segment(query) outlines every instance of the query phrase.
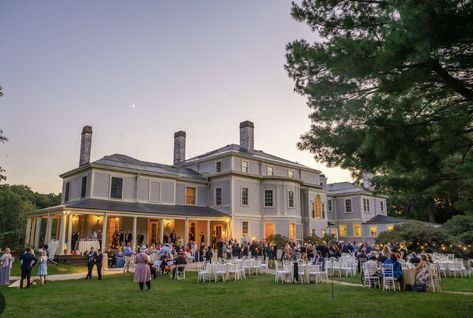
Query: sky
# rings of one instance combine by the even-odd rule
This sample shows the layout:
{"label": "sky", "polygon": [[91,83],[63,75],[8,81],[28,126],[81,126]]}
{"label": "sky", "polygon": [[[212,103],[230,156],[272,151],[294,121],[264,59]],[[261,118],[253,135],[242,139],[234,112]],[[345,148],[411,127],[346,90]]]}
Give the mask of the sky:
{"label": "sky", "polygon": [[0,166],[6,170],[7,184],[28,184],[33,190],[46,193],[62,191],[59,174],[78,167],[81,129],[85,125],[91,125],[94,131],[91,160],[97,160],[106,155],[120,153],[142,160],[170,164],[173,158],[173,133],[183,129],[187,134],[186,154],[187,158],[233,143],[239,143],[239,123],[247,119],[255,123],[255,148],[321,170],[328,178],[328,182],[351,181],[350,172],[337,168],[328,168],[322,163],[317,163],[308,151],[299,151],[296,146],[301,134],[309,130],[310,124],[308,117],[311,111],[306,104],[306,99],[293,91],[294,84],[285,71],[285,44],[303,38],[311,42],[320,40],[305,24],[295,21],[290,15],[290,0],[193,1],[95,1],[91,0],[23,1],[0,0],[0,81],[4,94],[0,99],[0,127],[9,141],[0,145]]}

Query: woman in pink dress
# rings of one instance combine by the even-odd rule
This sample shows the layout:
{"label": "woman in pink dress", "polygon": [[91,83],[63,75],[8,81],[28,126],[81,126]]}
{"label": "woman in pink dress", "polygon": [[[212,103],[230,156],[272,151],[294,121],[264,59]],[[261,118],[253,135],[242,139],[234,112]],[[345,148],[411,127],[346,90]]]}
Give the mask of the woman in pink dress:
{"label": "woman in pink dress", "polygon": [[151,274],[150,267],[151,261],[149,257],[146,253],[146,247],[142,246],[139,253],[135,257],[135,263],[134,282],[137,282],[142,290],[145,282],[149,291],[151,287]]}

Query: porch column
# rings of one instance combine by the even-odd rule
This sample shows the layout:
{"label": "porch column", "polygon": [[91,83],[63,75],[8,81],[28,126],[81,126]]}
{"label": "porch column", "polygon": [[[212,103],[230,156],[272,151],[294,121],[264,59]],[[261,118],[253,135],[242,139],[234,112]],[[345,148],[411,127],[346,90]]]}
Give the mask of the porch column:
{"label": "porch column", "polygon": [[[103,253],[107,244],[107,233],[108,217],[107,213],[105,213],[103,221],[102,232],[102,246],[100,247],[102,250]],[[135,223],[134,226],[135,228]]]}
{"label": "porch column", "polygon": [[30,234],[32,222],[32,220],[30,216],[29,218],[27,218],[26,232],[25,235],[25,246],[28,246],[30,242]]}
{"label": "porch column", "polygon": [[210,242],[211,242],[210,238],[211,234],[210,225],[210,220],[208,220],[207,223],[207,236],[206,243],[207,247],[210,246]]}
{"label": "porch column", "polygon": [[32,222],[30,231],[29,236],[29,245],[34,248],[34,240],[35,230],[36,222],[37,218],[35,217],[36,218],[32,218]]}
{"label": "porch column", "polygon": [[38,249],[39,247],[40,233],[41,227],[41,223],[42,219],[39,217],[36,222],[35,233],[33,247],[34,245],[34,249]]}
{"label": "porch column", "polygon": [[137,217],[133,217],[133,226],[132,241],[132,245],[133,251],[136,251],[137,237]]}
{"label": "porch column", "polygon": [[227,231],[228,235],[227,240],[233,239],[232,238],[232,222],[230,219],[227,223]]}
{"label": "porch column", "polygon": [[189,241],[189,227],[188,229],[189,225],[188,218],[186,218],[185,221],[184,238],[184,244],[186,247]]}
{"label": "porch column", "polygon": [[50,213],[48,213],[48,215],[46,229],[45,237],[44,242],[45,244],[49,244],[49,242],[51,239],[52,219]]}
{"label": "porch column", "polygon": [[73,247],[71,246],[72,238],[72,233],[73,221],[74,215],[71,213],[69,216],[68,228],[67,241],[67,250],[70,251],[75,247]]}
{"label": "porch column", "polygon": [[160,219],[159,220],[159,243],[161,244],[163,243],[164,229],[164,219],[162,218]]}
{"label": "porch column", "polygon": [[64,251],[65,247],[64,243],[65,241],[66,223],[66,219],[67,215],[63,212],[62,217],[61,215],[60,230],[59,234],[58,253],[56,254],[60,255],[64,255]]}

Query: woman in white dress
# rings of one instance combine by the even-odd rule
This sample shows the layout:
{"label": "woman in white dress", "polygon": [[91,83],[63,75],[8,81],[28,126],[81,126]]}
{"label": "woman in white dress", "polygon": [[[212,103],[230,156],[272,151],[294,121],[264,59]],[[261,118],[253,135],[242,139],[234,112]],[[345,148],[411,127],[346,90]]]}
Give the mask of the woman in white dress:
{"label": "woman in white dress", "polygon": [[4,253],[0,258],[0,286],[7,286],[9,285],[11,265],[13,261],[13,256],[12,258],[11,252],[9,248],[5,248]]}

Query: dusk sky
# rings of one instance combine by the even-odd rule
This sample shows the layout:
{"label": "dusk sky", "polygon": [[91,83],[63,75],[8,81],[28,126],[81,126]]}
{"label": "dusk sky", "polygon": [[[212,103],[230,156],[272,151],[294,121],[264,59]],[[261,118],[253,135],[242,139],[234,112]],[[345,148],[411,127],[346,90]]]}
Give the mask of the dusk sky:
{"label": "dusk sky", "polygon": [[300,135],[309,129],[310,122],[307,116],[311,111],[306,105],[306,99],[293,92],[293,83],[284,69],[286,43],[302,37],[314,42],[316,38],[307,26],[292,19],[289,0],[244,1],[13,1],[0,0],[0,27],[2,34],[0,45],[0,81],[4,94],[0,99],[0,127],[10,142],[0,145],[0,166],[6,170],[7,184],[27,184],[39,192],[61,192],[61,181],[58,175],[78,166],[81,128],[85,125],[94,126],[91,161],[113,153],[122,153],[142,160],[171,164],[173,153],[173,133],[178,130],[187,131],[187,158],[233,143],[239,143],[239,122],[249,119],[255,123],[255,148],[322,170],[331,182],[351,180],[349,172],[336,168],[329,169],[314,160],[310,153],[299,151],[296,146]]}

